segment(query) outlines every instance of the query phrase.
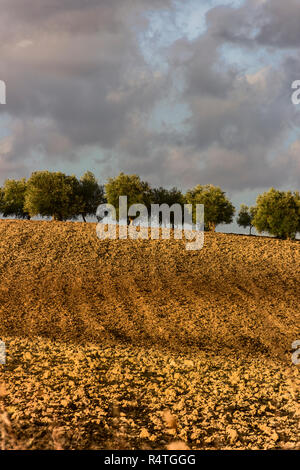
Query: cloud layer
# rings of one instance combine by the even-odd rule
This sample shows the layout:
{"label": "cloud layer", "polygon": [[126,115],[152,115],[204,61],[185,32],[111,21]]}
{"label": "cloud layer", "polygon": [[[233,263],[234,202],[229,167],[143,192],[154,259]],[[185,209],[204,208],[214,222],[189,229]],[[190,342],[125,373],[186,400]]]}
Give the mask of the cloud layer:
{"label": "cloud layer", "polygon": [[[0,23],[1,78],[7,82],[7,106],[0,108],[9,135],[0,140],[0,164],[1,178],[12,176],[28,176],[36,167],[67,168],[71,173],[74,163],[87,170],[91,161],[99,174],[105,177],[114,169],[139,173],[154,184],[190,186],[200,183],[219,184],[229,191],[286,186],[296,190],[300,180],[299,155],[299,112],[291,102],[291,82],[300,78],[298,45],[300,40],[300,8],[298,0],[247,0],[237,7],[220,4],[208,10],[206,17],[206,30],[191,41],[178,30],[177,39],[164,46],[162,39],[151,35],[150,15],[165,15],[174,20],[180,15],[180,3],[169,0],[85,0],[44,0],[38,4],[32,0],[2,0]],[[158,114],[164,102],[164,117],[153,126],[154,114]],[[149,60],[151,50],[156,60]]]}

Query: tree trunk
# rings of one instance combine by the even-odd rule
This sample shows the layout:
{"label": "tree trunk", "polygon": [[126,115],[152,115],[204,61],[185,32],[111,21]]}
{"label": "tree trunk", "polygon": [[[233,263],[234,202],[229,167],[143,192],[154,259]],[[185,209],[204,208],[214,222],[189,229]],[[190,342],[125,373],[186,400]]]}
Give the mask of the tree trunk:
{"label": "tree trunk", "polygon": [[83,214],[81,214],[84,222],[86,223],[85,215]]}

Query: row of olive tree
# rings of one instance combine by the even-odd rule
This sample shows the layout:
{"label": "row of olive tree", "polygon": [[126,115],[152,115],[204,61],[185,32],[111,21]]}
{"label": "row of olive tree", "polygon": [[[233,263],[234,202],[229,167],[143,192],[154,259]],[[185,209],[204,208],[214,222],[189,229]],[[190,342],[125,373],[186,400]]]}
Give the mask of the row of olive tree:
{"label": "row of olive tree", "polygon": [[161,187],[157,188],[151,188],[149,184],[143,181],[136,175],[126,175],[122,173],[115,178],[110,178],[105,186],[105,194],[108,202],[116,208],[117,216],[118,217],[119,196],[127,196],[128,206],[140,203],[144,204],[149,209],[151,204],[166,204],[170,206],[177,204],[181,205],[188,204],[203,204],[205,208],[204,215],[204,225],[206,230],[214,231],[217,225],[224,223],[228,224],[232,222],[235,211],[234,207],[220,188],[212,185],[207,185],[203,186],[199,185],[183,194],[180,190],[175,187],[169,190]]}
{"label": "row of olive tree", "polygon": [[[114,178],[109,178],[105,186],[100,185],[93,174],[89,172],[85,173],[79,180],[74,176],[69,176],[59,172],[39,171],[33,173],[28,180],[7,180],[0,192],[0,211],[5,217],[12,216],[20,218],[28,218],[39,215],[49,217],[60,221],[81,217],[85,221],[87,216],[95,215],[98,205],[107,202],[115,207],[118,218],[119,196],[127,196],[128,207],[134,204],[142,203],[149,209],[152,204],[166,204],[170,207],[174,204],[203,204],[205,208],[204,215],[204,225],[206,230],[214,231],[217,225],[231,223],[236,210],[221,188],[210,185],[199,185],[183,194],[179,189],[151,188],[147,182],[141,180],[138,175],[127,175],[123,173]],[[268,192],[258,196],[255,207],[241,206],[236,222],[241,226],[250,228],[250,235],[253,226],[259,233],[266,232],[280,238],[295,238],[297,232],[300,232],[300,197],[298,192],[288,192],[278,191],[272,188]]]}
{"label": "row of olive tree", "polygon": [[266,232],[278,238],[287,239],[295,239],[297,233],[300,232],[300,196],[299,192],[281,191],[271,188],[269,191],[259,195],[256,202],[256,206],[250,208],[242,203],[237,219],[238,226],[249,227],[251,233],[253,226],[259,233]]}
{"label": "row of olive tree", "polygon": [[119,196],[127,196],[128,206],[139,203],[143,204],[149,209],[152,204],[166,204],[170,206],[179,203],[182,207],[185,203],[194,204],[205,204],[205,228],[213,231],[218,224],[232,222],[235,209],[224,193],[220,188],[210,185],[203,186],[199,185],[189,191],[184,195],[178,188],[166,189],[162,187],[152,189],[147,182],[141,180],[138,175],[126,175],[122,172],[118,177],[108,179],[105,188],[98,183],[94,175],[90,172],[85,173],[79,180],[74,176],[69,176],[59,172],[39,171],[33,173],[28,180],[7,180],[1,189],[0,198],[0,211],[5,217],[14,216],[20,218],[30,218],[38,215],[52,218],[59,221],[76,218],[81,215],[84,221],[88,215],[95,215],[98,205],[107,202],[115,207],[118,218]]}
{"label": "row of olive tree", "polygon": [[85,173],[79,180],[74,176],[69,176],[59,172],[40,171],[32,173],[27,182],[25,179],[17,180],[6,180],[4,185],[0,193],[0,211],[5,217],[14,216],[18,218],[30,218],[38,215],[52,218],[61,221],[81,216],[85,222],[87,215],[94,215],[99,204],[104,203],[104,190],[103,186],[99,185],[94,175],[90,172]]}

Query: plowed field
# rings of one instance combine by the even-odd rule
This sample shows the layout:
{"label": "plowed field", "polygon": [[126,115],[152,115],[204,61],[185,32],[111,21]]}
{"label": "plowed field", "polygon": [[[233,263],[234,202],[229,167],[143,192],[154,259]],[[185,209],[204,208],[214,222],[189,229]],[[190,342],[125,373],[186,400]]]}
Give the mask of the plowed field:
{"label": "plowed field", "polygon": [[186,251],[184,240],[98,240],[94,224],[27,221],[0,221],[0,339],[6,342],[7,364],[0,367],[0,399],[2,412],[0,422],[2,448],[159,448],[187,446],[191,448],[296,448],[300,443],[299,368],[291,363],[291,343],[300,338],[300,244],[296,241],[282,241],[269,238],[207,233],[202,251]]}

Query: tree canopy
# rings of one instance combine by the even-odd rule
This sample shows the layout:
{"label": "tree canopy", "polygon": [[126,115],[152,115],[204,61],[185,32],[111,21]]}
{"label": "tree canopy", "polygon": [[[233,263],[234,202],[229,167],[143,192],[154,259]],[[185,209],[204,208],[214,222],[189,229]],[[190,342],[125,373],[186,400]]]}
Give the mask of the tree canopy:
{"label": "tree canopy", "polygon": [[257,199],[255,216],[253,222],[253,224],[259,233],[266,232],[279,238],[286,239],[293,239],[300,230],[300,198],[298,192],[282,191],[271,188],[269,191],[259,195]]}
{"label": "tree canopy", "polygon": [[86,220],[86,216],[91,216],[96,214],[97,207],[101,204],[105,202],[104,194],[104,190],[103,186],[99,185],[93,173],[88,171],[80,178],[79,185],[80,207],[79,212],[85,222]]}
{"label": "tree canopy", "polygon": [[141,180],[139,176],[134,174],[132,175],[125,175],[124,173],[120,173],[117,177],[113,178],[109,178],[107,183],[105,185],[105,195],[108,203],[114,206],[116,210],[117,219],[119,219],[119,196],[127,196],[127,203],[128,207],[134,204],[143,204],[149,209],[151,202],[151,192],[150,187],[148,183]]}
{"label": "tree canopy", "polygon": [[[119,221],[119,196],[127,196],[127,208],[135,204],[143,204],[149,210],[152,204],[159,205],[159,222],[163,225],[163,213],[166,217],[166,220],[174,225],[174,210],[179,211],[174,205],[178,204],[182,206],[187,203],[193,205],[193,221],[196,222],[195,211],[196,204],[204,204],[204,229],[214,231],[217,225],[231,223],[235,212],[234,207],[222,189],[213,185],[199,185],[189,190],[184,194],[176,187],[169,189],[161,187],[152,188],[148,182],[144,181],[136,174],[128,175],[121,173],[113,178],[109,178],[104,186],[99,184],[93,173],[88,171],[78,180],[74,175],[70,176],[61,172],[37,171],[32,173],[28,181],[24,178],[19,180],[7,179],[0,191],[0,211],[5,217],[30,218],[34,216],[51,217],[55,220],[63,221],[80,217],[86,222],[86,217],[96,215],[97,207],[106,202],[114,206]],[[294,239],[300,230],[300,194],[296,191],[280,191],[273,188],[257,197],[256,206],[249,207],[242,203],[236,220],[239,226],[250,229],[250,234],[254,226],[259,233],[266,232],[273,236],[284,239]],[[127,220],[132,221],[136,216],[131,214]],[[142,213],[146,216],[141,207]]]}
{"label": "tree canopy", "polygon": [[151,203],[154,204],[169,204],[167,205],[171,206],[174,204],[178,204],[183,205],[185,200],[185,199],[181,191],[175,187],[174,187],[170,189],[166,189],[162,187],[158,187],[160,188],[155,188],[151,189]]}
{"label": "tree canopy", "polygon": [[239,213],[237,219],[237,224],[245,228],[249,227],[250,231],[250,236],[253,226],[253,220],[255,215],[256,209],[255,207],[250,207],[250,208],[246,205],[245,204],[241,204]]}
{"label": "tree canopy", "polygon": [[205,229],[208,230],[215,231],[216,226],[223,223],[228,224],[232,222],[235,211],[234,207],[221,189],[212,185],[199,185],[186,192],[186,199],[187,203],[195,205],[196,204],[204,204],[204,219]]}
{"label": "tree canopy", "polygon": [[25,197],[26,192],[27,188],[26,179],[24,178],[20,180],[16,180],[10,179],[6,180],[2,189],[1,188],[0,210],[4,217],[14,216],[18,218],[30,218],[29,213],[24,207]]}
{"label": "tree canopy", "polygon": [[[151,189],[151,204],[160,204],[158,205],[167,204],[171,208],[174,204],[178,204],[182,207],[185,201],[185,198],[181,191],[175,187],[170,189],[166,189],[162,187],[158,187],[160,188],[155,188]],[[159,221],[163,226],[166,222],[170,222],[174,227],[174,214],[175,213],[171,212],[168,220],[163,220],[163,214],[161,211],[159,214]],[[182,220],[179,222],[182,223]]]}
{"label": "tree canopy", "polygon": [[75,176],[68,176],[60,172],[39,171],[33,173],[27,182],[27,186],[25,198],[25,210],[32,216],[38,215],[45,216],[52,216],[53,220],[62,221],[76,217],[80,211],[80,207],[81,200],[80,196],[79,183]]}

